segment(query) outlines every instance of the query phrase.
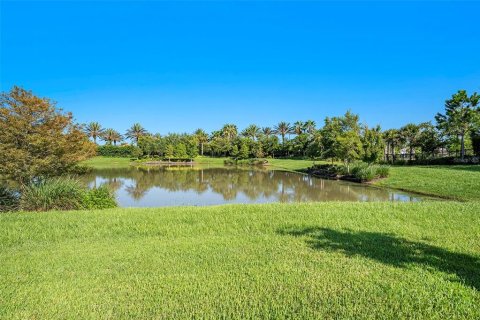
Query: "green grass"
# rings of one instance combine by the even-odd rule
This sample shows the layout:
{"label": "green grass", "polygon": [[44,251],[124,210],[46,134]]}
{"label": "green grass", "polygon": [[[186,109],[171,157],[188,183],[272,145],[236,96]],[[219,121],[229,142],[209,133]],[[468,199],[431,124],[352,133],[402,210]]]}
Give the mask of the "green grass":
{"label": "green grass", "polygon": [[9,213],[0,215],[0,319],[111,318],[165,319],[198,318],[292,318],[297,319],[328,318],[362,318],[393,319],[406,318],[451,319],[456,318],[479,319],[480,312],[480,203],[425,202],[421,203],[344,203],[243,205],[208,207],[190,207],[35,213]]}
{"label": "green grass", "polygon": [[81,161],[81,165],[83,165],[94,168],[98,169],[115,168],[122,168],[129,167],[131,162],[132,161],[128,158],[116,157],[109,157],[97,156],[82,162]]}
{"label": "green grass", "polygon": [[452,199],[461,200],[480,200],[480,165],[455,165],[453,166],[400,166],[391,168],[389,178],[376,182],[376,185],[416,192]]}
{"label": "green grass", "polygon": [[[115,168],[128,167],[132,163],[129,158],[109,157],[105,157],[97,156],[81,163],[82,164],[94,168],[102,169],[109,168]],[[311,166],[314,163],[310,160],[281,159],[268,159],[271,168],[290,170],[295,170],[304,169]],[[224,166],[224,160],[229,158],[221,157],[215,158],[204,156],[200,156],[195,158],[195,162],[200,165],[215,166]]]}

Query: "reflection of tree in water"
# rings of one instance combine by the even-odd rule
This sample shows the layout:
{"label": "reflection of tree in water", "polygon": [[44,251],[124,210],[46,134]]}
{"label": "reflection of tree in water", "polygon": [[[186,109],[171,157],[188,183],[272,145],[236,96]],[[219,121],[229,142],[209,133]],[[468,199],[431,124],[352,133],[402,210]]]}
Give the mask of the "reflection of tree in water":
{"label": "reflection of tree in water", "polygon": [[242,169],[232,168],[224,168],[166,167],[133,168],[97,170],[83,178],[90,183],[97,177],[104,179],[115,190],[121,189],[123,183],[128,186],[124,188],[134,199],[139,200],[144,197],[148,190],[155,187],[173,192],[178,191],[194,191],[200,195],[209,190],[214,193],[221,194],[224,200],[233,200],[242,192],[249,200],[253,201],[262,197],[281,202],[329,201],[334,200],[339,201],[378,200],[386,201],[391,200],[392,194],[385,190],[373,188],[358,184],[318,179],[292,172],[261,170],[249,168]]}

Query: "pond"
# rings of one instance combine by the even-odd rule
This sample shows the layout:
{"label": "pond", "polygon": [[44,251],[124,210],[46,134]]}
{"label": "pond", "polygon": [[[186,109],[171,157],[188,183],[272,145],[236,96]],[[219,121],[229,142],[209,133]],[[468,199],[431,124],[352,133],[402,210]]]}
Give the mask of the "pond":
{"label": "pond", "polygon": [[95,170],[81,178],[91,187],[107,184],[115,193],[119,206],[124,207],[155,207],[188,205],[199,206],[238,203],[304,202],[337,201],[421,201],[421,197],[403,192],[377,188],[352,182],[325,180],[298,173],[273,170],[250,168],[234,168],[162,167],[138,168],[130,168]]}

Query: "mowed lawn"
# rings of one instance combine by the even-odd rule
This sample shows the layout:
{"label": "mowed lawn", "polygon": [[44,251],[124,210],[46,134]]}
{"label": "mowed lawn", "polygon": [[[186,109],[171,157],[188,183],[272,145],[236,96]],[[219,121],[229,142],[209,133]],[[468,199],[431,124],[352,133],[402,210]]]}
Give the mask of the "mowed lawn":
{"label": "mowed lawn", "polygon": [[5,319],[103,319],[260,318],[279,319],[345,318],[392,319],[407,318],[480,319],[480,203],[435,202],[416,203],[348,203],[233,205],[210,207],[188,207],[40,213],[8,213],[0,215],[0,318]]}
{"label": "mowed lawn", "polygon": [[390,177],[376,182],[376,185],[410,191],[457,200],[480,200],[480,165],[453,165],[451,166],[400,166],[392,167],[390,173]]}

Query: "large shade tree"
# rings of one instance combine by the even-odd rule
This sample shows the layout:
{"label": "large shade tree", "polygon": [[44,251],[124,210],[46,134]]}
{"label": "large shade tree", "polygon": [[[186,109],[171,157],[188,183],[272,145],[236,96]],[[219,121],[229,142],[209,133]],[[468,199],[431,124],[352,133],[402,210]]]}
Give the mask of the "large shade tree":
{"label": "large shade tree", "polygon": [[437,127],[447,135],[460,138],[461,147],[461,158],[463,159],[465,155],[465,135],[469,134],[478,125],[480,114],[479,103],[480,97],[476,92],[469,96],[465,90],[459,90],[458,92],[452,95],[452,97],[445,102],[445,114],[438,113],[435,118],[437,122]]}
{"label": "large shade tree", "polygon": [[64,174],[74,167],[78,162],[86,159],[95,154],[96,150],[95,144],[90,141],[80,125],[76,124],[71,113],[66,113],[56,107],[55,103],[49,99],[35,96],[32,92],[16,86],[9,92],[0,93],[0,176],[25,184],[39,178]]}

